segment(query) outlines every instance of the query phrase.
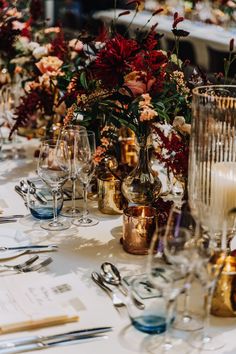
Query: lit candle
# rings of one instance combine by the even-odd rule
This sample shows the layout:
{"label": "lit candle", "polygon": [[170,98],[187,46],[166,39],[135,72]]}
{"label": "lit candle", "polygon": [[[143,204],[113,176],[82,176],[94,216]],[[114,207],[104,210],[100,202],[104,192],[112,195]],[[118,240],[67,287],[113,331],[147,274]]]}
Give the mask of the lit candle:
{"label": "lit candle", "polygon": [[[222,229],[223,224],[226,220],[229,222],[228,214],[232,209],[236,207],[236,162],[220,162],[212,165],[211,172],[211,209],[217,220],[215,220],[220,228]],[[228,224],[227,228],[234,226]]]}
{"label": "lit candle", "polygon": [[125,250],[129,253],[136,254],[147,254],[149,249],[151,240],[153,235],[156,228],[157,216],[156,211],[154,208],[147,206],[132,206],[124,210],[123,219],[123,246]]}

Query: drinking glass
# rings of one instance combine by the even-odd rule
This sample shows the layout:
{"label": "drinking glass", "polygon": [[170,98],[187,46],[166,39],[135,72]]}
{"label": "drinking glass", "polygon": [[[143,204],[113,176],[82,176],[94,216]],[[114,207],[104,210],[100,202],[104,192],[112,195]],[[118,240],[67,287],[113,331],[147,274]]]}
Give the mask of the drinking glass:
{"label": "drinking glass", "polygon": [[[190,206],[196,210],[196,214],[199,219],[199,223],[207,235],[207,238],[200,238],[198,242],[203,247],[197,247],[201,262],[199,263],[198,272],[199,276],[202,280],[207,297],[205,316],[205,328],[203,332],[196,337],[191,338],[191,344],[195,347],[213,351],[224,346],[216,337],[212,337],[208,332],[209,326],[209,313],[212,294],[217,280],[223,267],[221,263],[223,263],[226,255],[226,244],[228,244],[233,234],[232,229],[235,229],[235,214],[230,212],[235,208],[236,192],[236,122],[235,118],[236,114],[236,86],[232,85],[214,85],[198,87],[193,90],[192,113],[192,125],[190,145],[189,171],[188,178],[189,183],[188,187]],[[211,267],[212,257],[222,260]]]}
{"label": "drinking glass", "polygon": [[69,177],[69,156],[67,142],[60,140],[55,141],[47,140],[43,141],[40,149],[40,153],[38,161],[38,166],[37,171],[40,178],[51,188],[53,197],[53,221],[49,222],[43,222],[40,226],[46,230],[55,231],[68,229],[70,227],[70,223],[65,221],[59,221],[57,215],[57,195],[59,190]]}
{"label": "drinking glass", "polygon": [[73,224],[84,227],[94,226],[94,225],[98,224],[98,220],[90,216],[87,207],[87,197],[88,187],[91,180],[93,176],[95,169],[94,155],[96,147],[95,136],[94,132],[90,131],[84,132],[79,132],[79,137],[76,143],[75,155],[76,153],[78,160],[77,171],[79,180],[82,184],[83,188],[83,208],[82,215],[80,218],[73,221]]}
{"label": "drinking glass", "polygon": [[77,208],[75,203],[76,199],[76,182],[78,178],[78,172],[77,174],[78,166],[78,155],[74,153],[75,151],[75,145],[77,141],[78,141],[80,137],[79,132],[86,132],[85,128],[81,126],[75,126],[69,125],[62,129],[61,133],[60,134],[60,139],[66,141],[67,143],[69,153],[70,175],[69,177],[72,183],[72,205],[63,209],[61,214],[64,216],[73,217],[77,217],[80,212],[81,211]]}
{"label": "drinking glass", "polygon": [[[170,335],[170,328],[171,322],[174,316],[174,312],[177,298],[185,289],[188,284],[184,281],[179,279],[183,278],[186,274],[186,270],[190,263],[191,235],[187,229],[180,227],[174,227],[168,226],[168,227],[157,230],[159,231],[153,237],[148,258],[147,272],[151,283],[152,283],[155,288],[162,292],[163,297],[166,302],[166,331],[164,337],[154,336],[147,342],[147,352],[162,354],[160,353],[179,353],[183,354],[189,352],[189,347],[187,343],[179,338],[177,340]],[[159,253],[160,243],[162,243],[164,254],[168,262],[176,266],[165,265],[161,265]]]}
{"label": "drinking glass", "polygon": [[[190,145],[190,153],[188,181],[189,181],[188,189],[190,201],[190,205],[194,205],[197,199],[200,203],[200,207],[209,211],[210,219],[206,221],[211,230],[211,237],[214,237],[216,241],[220,242],[221,236],[217,230],[222,230],[222,226],[225,220],[230,231],[234,226],[234,218],[229,218],[229,211],[235,207],[236,193],[236,122],[235,118],[236,114],[236,86],[230,85],[218,85],[198,87],[193,90],[192,113],[192,127]],[[212,225],[209,225],[210,220]]]}
{"label": "drinking glass", "polygon": [[[213,295],[217,281],[224,267],[227,254],[226,244],[227,232],[227,228],[226,221],[223,222],[221,229],[215,229],[215,216],[211,208],[212,204],[210,199],[208,206],[199,201],[199,218],[202,230],[202,234],[196,241],[197,246],[196,248],[198,260],[195,267],[195,272],[202,285],[204,292],[204,316],[203,331],[193,334],[189,338],[189,343],[195,348],[203,350],[212,351],[218,350],[224,346],[222,339],[211,334],[210,327],[210,312]],[[221,242],[215,238],[216,234],[221,236]]]}
{"label": "drinking glass", "polygon": [[180,227],[185,228],[190,232],[191,238],[188,243],[191,260],[192,261],[188,263],[185,271],[188,278],[187,282],[189,285],[189,287],[186,286],[184,294],[184,307],[183,312],[177,314],[176,318],[172,327],[179,330],[189,331],[193,331],[201,329],[203,325],[201,318],[197,314],[190,313],[189,309],[190,291],[196,264],[198,263],[198,255],[196,251],[196,238],[198,238],[198,231],[197,224],[190,210],[187,202],[182,202],[182,206],[174,204],[170,211],[167,223],[167,227],[176,228]]}

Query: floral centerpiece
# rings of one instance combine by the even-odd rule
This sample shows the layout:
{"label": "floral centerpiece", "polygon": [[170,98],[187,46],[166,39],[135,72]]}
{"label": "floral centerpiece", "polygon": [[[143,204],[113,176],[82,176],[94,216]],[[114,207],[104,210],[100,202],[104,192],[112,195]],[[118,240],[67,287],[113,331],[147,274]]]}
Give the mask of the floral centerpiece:
{"label": "floral centerpiece", "polygon": [[42,22],[41,18],[43,9],[41,0],[36,0],[26,1],[24,0],[12,1],[0,0],[0,57],[1,79],[1,85],[14,80],[17,73],[18,75],[21,71],[14,62],[14,58],[17,56],[19,51],[17,43],[21,40],[23,45],[25,39],[28,39],[32,37],[34,32]]}

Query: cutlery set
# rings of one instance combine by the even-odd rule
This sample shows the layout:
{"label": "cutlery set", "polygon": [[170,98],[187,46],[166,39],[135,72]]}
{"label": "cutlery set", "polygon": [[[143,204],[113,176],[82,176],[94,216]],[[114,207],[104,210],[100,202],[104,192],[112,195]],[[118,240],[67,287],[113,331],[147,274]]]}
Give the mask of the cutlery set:
{"label": "cutlery set", "polygon": [[28,336],[21,338],[15,338],[8,340],[4,340],[0,341],[0,354],[7,354],[22,353],[34,350],[38,350],[45,349],[51,347],[61,346],[71,344],[76,344],[82,341],[97,339],[101,339],[106,338],[105,333],[112,331],[112,327],[109,326],[105,327],[101,327],[84,329],[68,332],[46,336]]}
{"label": "cutlery set", "polygon": [[[116,266],[113,264],[108,262],[104,262],[101,266],[101,270],[100,274],[97,272],[92,272],[91,275],[92,280],[104,290],[109,295],[112,300],[113,305],[117,308],[124,306],[126,306],[126,300],[125,298],[128,294],[128,290],[124,287],[120,273]],[[132,300],[136,307],[143,310],[145,306],[142,301],[135,296],[132,296]],[[117,293],[115,289],[117,287],[121,294]],[[109,283],[112,287],[108,286]]]}

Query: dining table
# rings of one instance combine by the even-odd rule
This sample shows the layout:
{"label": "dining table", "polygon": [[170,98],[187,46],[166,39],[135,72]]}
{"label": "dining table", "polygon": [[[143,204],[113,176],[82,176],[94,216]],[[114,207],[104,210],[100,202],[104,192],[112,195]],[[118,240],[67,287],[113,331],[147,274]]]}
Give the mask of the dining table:
{"label": "dining table", "polygon": [[[89,212],[100,221],[97,225],[90,227],[79,227],[72,224],[69,229],[62,231],[48,231],[40,228],[40,220],[33,218],[26,207],[23,200],[15,191],[15,185],[19,184],[19,180],[36,176],[37,160],[35,153],[39,146],[39,140],[20,137],[21,144],[25,151],[25,158],[6,159],[0,160],[0,207],[2,215],[13,214],[24,214],[25,216],[14,223],[8,223],[7,228],[20,230],[26,234],[32,244],[42,244],[53,243],[59,246],[58,251],[49,253],[54,261],[40,272],[54,276],[74,274],[78,280],[79,292],[78,296],[82,304],[79,314],[79,321],[27,331],[22,331],[0,335],[0,340],[26,336],[30,334],[47,335],[80,329],[101,326],[112,326],[113,330],[107,333],[107,337],[79,342],[75,344],[48,348],[44,349],[45,354],[79,354],[120,354],[147,353],[146,344],[151,335],[137,330],[131,323],[126,307],[120,308],[115,308],[106,292],[96,285],[91,278],[91,273],[95,271],[100,272],[100,267],[103,262],[111,262],[117,266],[122,276],[142,274],[146,272],[147,255],[136,255],[127,253],[123,248],[121,241],[123,220],[122,215],[109,215],[99,212],[96,198],[90,198],[89,203]],[[225,343],[224,348],[213,352],[217,354],[236,354],[236,317],[226,318],[211,316],[210,320],[211,330],[218,336],[222,336]],[[201,315],[203,311],[203,293],[199,282],[195,281],[190,292],[190,308]],[[187,341],[190,332],[176,333]],[[193,349],[189,343],[189,353],[205,353],[205,352]],[[1,273],[0,277],[9,277],[12,275]],[[183,302],[180,295],[179,308],[181,308]],[[82,207],[82,200],[77,200],[78,205]],[[1,224],[0,230],[7,227]],[[4,148],[9,148],[10,144],[6,144]],[[6,262],[6,260],[0,260],[0,264]]]}

